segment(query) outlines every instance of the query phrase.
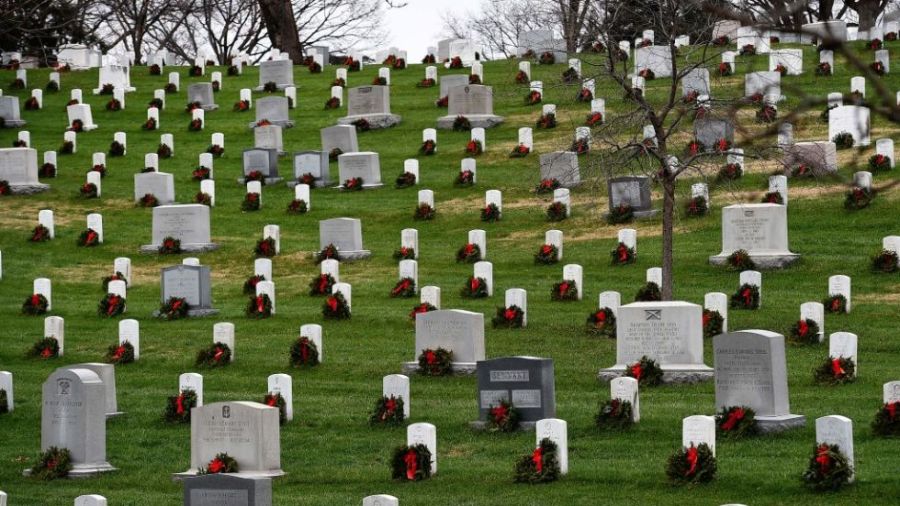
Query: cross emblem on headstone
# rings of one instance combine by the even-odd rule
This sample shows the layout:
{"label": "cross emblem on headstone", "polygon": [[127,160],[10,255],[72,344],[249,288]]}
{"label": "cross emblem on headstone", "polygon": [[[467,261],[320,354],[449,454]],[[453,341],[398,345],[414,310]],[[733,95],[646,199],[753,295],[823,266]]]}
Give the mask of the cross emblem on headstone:
{"label": "cross emblem on headstone", "polygon": [[652,320],[661,320],[661,310],[645,310],[645,320],[649,321]]}

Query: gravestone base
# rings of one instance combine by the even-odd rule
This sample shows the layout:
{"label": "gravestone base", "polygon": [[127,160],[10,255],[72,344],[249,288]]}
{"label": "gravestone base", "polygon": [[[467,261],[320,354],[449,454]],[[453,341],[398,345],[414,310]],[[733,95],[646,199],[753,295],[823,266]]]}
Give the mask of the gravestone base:
{"label": "gravestone base", "polygon": [[[633,211],[633,219],[640,220],[651,219],[655,217],[659,214],[659,209],[650,209],[652,210],[636,211],[638,210]],[[609,213],[604,213],[604,219],[607,219],[609,217]]]}
{"label": "gravestone base", "polygon": [[89,131],[96,130],[99,126],[96,124],[85,124],[81,127],[83,131]]}
{"label": "gravestone base", "polygon": [[[216,315],[219,314],[219,310],[214,308],[194,308],[188,310],[187,315],[188,318],[197,318]],[[153,318],[157,318],[160,316],[160,312],[161,311],[157,310],[152,313]]]}
{"label": "gravestone base", "polygon": [[[355,250],[353,251],[339,250],[339,262],[349,262],[367,259],[372,256],[371,250]],[[317,258],[319,252],[314,252],[312,257]]]}
{"label": "gravestone base", "polygon": [[[277,478],[285,476],[286,474],[283,470],[279,469],[280,470],[268,471],[243,471],[236,473],[227,473],[226,476],[232,476],[248,478]],[[172,482],[179,482],[192,477],[200,476],[197,470],[191,470],[172,474]]]}
{"label": "gravestone base", "polygon": [[[315,186],[310,188],[312,189],[326,187],[330,185],[330,181],[320,180],[322,179],[315,179]],[[299,184],[302,184],[298,180],[294,179],[290,179],[286,181],[287,188],[293,188]]]}
{"label": "gravestone base", "polygon": [[119,417],[125,414],[126,413],[122,411],[119,411],[111,413],[106,413],[106,416],[107,420],[114,418]]}
{"label": "gravestone base", "polygon": [[[279,90],[283,90],[287,88],[288,87],[293,87],[291,86],[297,87],[299,93],[299,88],[300,87],[295,84],[291,83],[284,83],[282,84],[276,83],[276,89]],[[252,91],[261,92],[265,91],[264,86],[258,86],[252,89],[254,90]]]}
{"label": "gravestone base", "polygon": [[[371,184],[367,184],[365,183],[362,185],[363,189],[371,189],[383,187],[384,185],[383,183]],[[343,185],[337,185],[339,186],[335,186],[332,188],[337,189],[343,191],[348,191],[344,189]]]}
{"label": "gravestone base", "polygon": [[[793,253],[787,252],[786,253],[773,255],[766,255],[750,254],[751,259],[758,269],[779,269],[787,267],[798,261],[801,255]],[[719,266],[727,265],[727,259],[730,254],[723,255],[709,256],[709,264]]]}
{"label": "gravestone base", "polygon": [[797,428],[801,428],[805,426],[807,418],[803,415],[788,414],[779,416],[756,416],[755,418],[759,431],[764,434],[777,433]]}
{"label": "gravestone base", "polygon": [[[94,477],[102,473],[117,471],[117,469],[107,462],[105,462],[98,464],[73,464],[66,478],[73,479],[82,479]],[[23,476],[30,477],[31,475],[31,469],[27,469],[23,471]]]}
{"label": "gravestone base", "polygon": [[[490,427],[490,423],[486,421],[479,420],[477,421],[473,421],[469,423],[469,427],[473,430],[478,431],[487,431]],[[535,430],[536,422],[524,421],[520,421],[518,425],[517,432],[530,432]]]}
{"label": "gravestone base", "polygon": [[40,193],[50,189],[50,185],[39,183],[30,183],[26,184],[10,184],[10,190],[13,195],[28,195]]}
{"label": "gravestone base", "polygon": [[401,122],[401,116],[393,114],[373,114],[371,115],[362,115],[348,116],[338,119],[337,125],[350,125],[354,122],[363,119],[367,121],[370,129],[383,129],[393,127]]}
{"label": "gravestone base", "polygon": [[[220,246],[216,243],[190,243],[184,244],[184,242],[181,246],[182,251],[188,253],[192,253],[207,252],[217,250]],[[151,245],[143,245],[139,248],[141,253],[152,254],[158,253],[159,246],[150,244]]]}
{"label": "gravestone base", "polygon": [[[275,125],[281,126],[283,128],[291,128],[294,126],[294,122],[290,120],[269,120],[270,124]],[[257,127],[256,122],[252,122],[248,124],[248,128],[253,129]]]}
{"label": "gravestone base", "polygon": [[216,104],[205,104],[200,106],[205,111],[213,111],[218,109],[218,105]]}
{"label": "gravestone base", "polygon": [[[477,366],[475,362],[451,362],[451,373],[454,375],[471,375],[475,374],[477,370]],[[419,362],[404,362],[402,368],[403,372],[408,374],[413,373],[417,373],[419,368]]]}
{"label": "gravestone base", "polygon": [[28,123],[24,120],[20,119],[15,120],[13,119],[5,119],[4,126],[6,128],[16,128],[25,126]]}
{"label": "gravestone base", "polygon": [[[493,115],[465,115],[466,119],[468,119],[472,128],[483,128],[488,129],[499,125],[504,122],[504,117]],[[437,119],[437,128],[448,130],[452,129],[457,116],[444,116]]]}
{"label": "gravestone base", "polygon": [[[663,372],[662,382],[666,384],[682,384],[697,383],[714,380],[714,369],[705,365],[683,364],[685,365],[673,364],[671,365],[660,366]],[[622,365],[617,365],[610,368],[602,369],[598,372],[598,379],[604,382],[608,382],[614,379],[625,375],[626,366]]]}
{"label": "gravestone base", "polygon": [[[283,181],[283,177],[266,177],[264,181],[264,186],[279,183]],[[241,184],[246,184],[248,181],[244,178],[237,178],[237,182]]]}

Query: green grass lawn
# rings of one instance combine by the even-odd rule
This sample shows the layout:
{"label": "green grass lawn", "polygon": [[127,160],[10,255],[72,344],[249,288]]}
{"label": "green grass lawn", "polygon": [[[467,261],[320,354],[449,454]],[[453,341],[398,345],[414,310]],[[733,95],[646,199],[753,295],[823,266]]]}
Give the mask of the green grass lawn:
{"label": "green grass lawn", "polygon": [[[310,214],[286,215],[293,192],[282,184],[264,188],[263,210],[241,213],[240,149],[252,146],[251,113],[232,112],[240,88],[257,86],[257,69],[247,67],[241,77],[224,77],[216,111],[207,113],[204,132],[188,132],[186,85],[210,79],[187,77],[187,67],[180,67],[182,91],[168,97],[159,132],[142,131],[146,104],[168,79],[135,66],[125,111],[106,112],[106,98],[90,95],[97,84],[97,71],[63,73],[60,93],[45,93],[44,110],[22,112],[37,150],[58,150],[67,122],[64,107],[72,88],[81,88],[100,129],[78,135],[78,154],[59,156],[59,174],[48,193],[0,199],[0,248],[4,260],[0,294],[0,369],[15,373],[16,410],[0,418],[0,487],[10,494],[10,505],[69,505],[78,494],[100,493],[113,505],[181,505],[182,486],[170,477],[190,467],[190,428],[161,422],[166,397],[177,392],[179,373],[193,371],[205,374],[205,402],[263,399],[268,374],[286,371],[294,377],[295,420],[281,429],[281,463],[287,475],[274,482],[275,504],[359,504],[365,495],[389,492],[405,505],[536,504],[822,504],[893,504],[900,495],[900,441],[873,438],[868,426],[881,403],[882,383],[900,378],[897,326],[900,276],[872,274],[868,261],[886,235],[897,234],[898,191],[882,191],[868,209],[850,213],[842,208],[845,187],[833,181],[791,182],[789,225],[791,248],[803,258],[794,268],[764,274],[762,309],[730,312],[732,330],[760,328],[786,333],[804,302],[825,299],[829,274],[847,274],[853,278],[853,314],[826,317],[826,333],[844,330],[859,334],[860,379],[844,387],[815,386],[811,370],[827,357],[827,345],[788,348],[791,412],[807,415],[807,427],[790,433],[718,444],[719,480],[693,488],[671,488],[664,475],[666,458],[680,445],[682,417],[715,412],[713,384],[662,387],[641,391],[641,424],[624,433],[599,432],[592,424],[599,402],[609,398],[609,386],[596,381],[597,370],[615,363],[615,342],[586,335],[583,324],[602,290],[617,290],[630,303],[649,268],[660,264],[660,221],[637,222],[639,256],[635,265],[614,268],[608,263],[618,228],[602,221],[607,199],[594,154],[582,159],[583,175],[591,183],[573,191],[573,217],[561,223],[548,223],[543,215],[550,198],[535,195],[539,154],[567,148],[590,107],[574,100],[579,87],[560,84],[564,65],[533,66],[533,78],[545,82],[544,102],[559,105],[557,130],[534,130],[535,151],[524,159],[509,159],[519,127],[533,125],[541,107],[523,105],[527,89],[513,84],[515,61],[486,63],[485,82],[495,88],[495,109],[507,122],[487,132],[487,152],[478,158],[478,184],[470,189],[453,187],[468,133],[439,131],[437,156],[417,157],[422,131],[447,112],[433,106],[439,90],[414,87],[425,74],[422,65],[392,73],[392,110],[404,118],[395,129],[359,133],[360,149],[380,152],[384,188],[354,194],[316,188]],[[483,312],[489,321],[508,287],[529,290],[529,327],[521,330],[486,330],[486,356],[533,355],[555,359],[558,416],[569,423],[570,474],[555,484],[532,486],[512,484],[514,460],[534,447],[534,433],[476,434],[467,426],[477,415],[475,378],[412,378],[411,421],[437,425],[439,473],[428,482],[392,483],[388,463],[393,448],[405,442],[405,429],[369,428],[366,416],[381,392],[381,378],[414,358],[414,328],[406,315],[417,300],[388,298],[398,273],[392,256],[404,227],[419,229],[419,282],[443,288],[443,307]],[[131,256],[134,270],[127,316],[141,321],[141,361],[117,368],[118,404],[128,414],[107,423],[107,455],[120,471],[90,480],[39,482],[20,476],[40,452],[41,384],[54,369],[68,363],[99,361],[117,338],[117,321],[99,318],[94,311],[102,295],[101,283],[118,256]],[[213,297],[220,317],[163,323],[150,317],[159,302],[159,269],[182,261],[178,256],[139,255],[139,245],[150,243],[151,211],[132,205],[133,177],[165,132],[175,133],[175,157],[160,162],[160,170],[174,174],[178,202],[190,202],[200,186],[190,176],[214,131],[226,134],[226,154],[215,162],[217,205],[212,211],[212,235],[222,248],[199,256],[213,270]],[[705,292],[736,290],[739,274],[708,266],[707,257],[720,251],[720,207],[739,201],[756,201],[763,195],[771,168],[763,161],[748,161],[748,174],[733,187],[713,189],[711,215],[677,222],[675,297],[702,304]],[[341,279],[353,285],[353,319],[345,322],[322,321],[320,299],[307,296],[308,282],[319,272],[310,253],[318,247],[318,220],[341,216],[360,217],[371,260],[341,266]],[[814,445],[814,418],[842,414],[854,420],[857,484],[838,494],[814,495],[798,481]],[[286,151],[319,149],[319,129],[335,124],[347,109],[325,111],[334,67],[316,76],[297,66],[298,107],[290,113],[297,127],[283,131]],[[279,314],[262,322],[245,318],[242,284],[253,272],[253,248],[265,224],[281,224],[281,254],[273,259]],[[37,276],[53,280],[53,314],[66,318],[66,356],[47,362],[25,358],[25,350],[43,334],[43,319],[19,314]],[[549,289],[562,275],[562,265],[536,266],[531,258],[551,228],[565,231],[565,262],[584,265],[584,301],[568,303],[550,302]],[[453,262],[456,250],[475,227],[488,230],[488,259],[494,263],[494,298],[468,301],[457,294],[473,267]],[[228,368],[196,371],[195,353],[211,341],[213,323],[226,320],[236,324],[236,361]],[[84,200],[77,194],[94,152],[107,150],[115,131],[128,132],[128,156],[108,159],[101,200]],[[303,323],[323,324],[326,362],[311,370],[288,369],[289,347]],[[412,157],[420,158],[421,188],[434,189],[438,216],[431,222],[414,222],[416,188],[397,190],[390,184]],[[814,77],[815,51],[805,48],[805,74],[784,81],[818,94],[848,90],[852,71],[839,60],[833,78]],[[743,93],[743,73],[765,67],[766,56],[740,60],[734,78],[712,78],[716,98],[736,97]],[[92,250],[74,245],[89,212],[103,213],[106,243]],[[877,137],[897,137],[897,127],[878,117],[873,122],[873,143],[855,163],[842,151],[841,177],[863,169]],[[35,245],[26,241],[43,207],[56,211],[56,240]],[[504,220],[488,225],[478,219],[487,189],[503,190]],[[825,139],[828,130],[812,110],[795,125],[795,139]],[[611,81],[598,81],[597,96],[606,98],[609,115],[627,110]],[[371,83],[378,65],[349,75],[349,87]],[[29,90],[46,85],[48,70],[29,71]],[[650,97],[661,97],[664,82],[650,81]],[[16,131],[3,130],[0,145],[11,146]],[[3,90],[24,102],[30,91]],[[689,181],[681,182],[679,198],[689,197]],[[884,78],[893,90],[900,82],[894,73]],[[876,175],[876,186],[894,179],[895,175]],[[290,159],[284,158],[279,170],[291,175]],[[706,343],[706,364],[713,365],[711,343]],[[15,74],[3,71],[0,83],[11,82]],[[787,110],[799,102],[788,90]]]}

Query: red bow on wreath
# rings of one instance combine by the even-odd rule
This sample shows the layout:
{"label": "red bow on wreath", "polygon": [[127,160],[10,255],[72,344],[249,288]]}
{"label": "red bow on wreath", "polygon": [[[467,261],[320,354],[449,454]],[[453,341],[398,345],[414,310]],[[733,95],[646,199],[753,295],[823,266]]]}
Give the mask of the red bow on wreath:
{"label": "red bow on wreath", "polygon": [[328,282],[328,278],[326,274],[321,274],[323,275],[320,275],[318,286],[318,290],[320,293],[324,293],[327,288]]}
{"label": "red bow on wreath", "polygon": [[256,302],[257,312],[261,314],[262,313],[264,312],[265,301],[263,296],[257,296],[256,298]]}
{"label": "red bow on wreath", "polygon": [[807,335],[809,330],[809,327],[805,320],[800,320],[799,323],[798,328],[798,332],[799,336],[803,337]]}
{"label": "red bow on wreath", "polygon": [[31,297],[31,305],[35,307],[37,307],[40,303],[40,295],[38,294],[33,294]]}
{"label": "red bow on wreath", "polygon": [[626,246],[624,245],[620,245],[617,250],[618,256],[620,262],[624,262],[627,261],[628,257],[628,251]]}
{"label": "red bow on wreath", "polygon": [[550,255],[552,252],[552,247],[548,245],[544,245],[541,249],[541,253],[544,255]]}
{"label": "red bow on wreath", "polygon": [[172,311],[177,311],[181,306],[183,301],[177,300],[175,301],[174,301],[171,307]]}
{"label": "red bow on wreath", "polygon": [[213,474],[222,472],[226,466],[220,459],[216,458],[209,463],[208,472]]}
{"label": "red bow on wreath", "polygon": [[86,244],[90,244],[94,242],[97,238],[97,233],[93,231],[89,231],[86,238],[85,242]]}
{"label": "red bow on wreath", "polygon": [[302,361],[305,363],[307,362],[309,354],[309,347],[308,340],[304,339],[301,342],[300,350],[301,356]]}
{"label": "red bow on wreath", "polygon": [[337,299],[333,296],[328,298],[326,302],[330,310],[330,311],[335,312],[337,311],[338,303]]}
{"label": "red bow on wreath", "polygon": [[688,450],[686,455],[686,459],[690,466],[688,470],[686,471],[685,476],[690,476],[694,474],[696,470],[698,463],[698,451],[696,447],[691,446]]}
{"label": "red bow on wreath", "polygon": [[896,402],[889,403],[887,404],[887,408],[889,416],[892,421],[895,419],[897,412],[898,407],[900,407],[900,401],[894,401]]}
{"label": "red bow on wreath", "polygon": [[215,350],[216,350],[214,356],[213,355],[213,360],[217,362],[221,359],[224,354],[224,349],[220,347],[216,347]]}
{"label": "red bow on wreath", "polygon": [[385,405],[385,411],[383,417],[384,418],[391,415],[396,411],[397,405],[395,398],[389,398]]}
{"label": "red bow on wreath", "polygon": [[722,425],[722,431],[729,431],[733,429],[745,416],[745,410],[742,408],[737,408],[729,413],[728,418]]}
{"label": "red bow on wreath", "polygon": [[122,357],[126,351],[126,350],[125,346],[118,346],[115,351],[113,355],[113,358],[117,360],[122,358]]}
{"label": "red bow on wreath", "polygon": [[466,256],[473,254],[474,250],[474,245],[470,243],[467,243],[464,248],[464,252]]}
{"label": "red bow on wreath", "polygon": [[636,364],[632,366],[631,365],[630,371],[632,376],[639,381],[641,377],[642,373],[642,369],[640,365],[641,364]]}
{"label": "red bow on wreath", "polygon": [[426,364],[427,363],[430,365],[436,363],[437,359],[436,355],[433,351],[429,350],[425,353]]}
{"label": "red bow on wreath", "polygon": [[831,367],[833,376],[840,377],[846,374],[845,370],[842,368],[840,363],[841,359],[839,358],[835,358],[831,360]]}
{"label": "red bow on wreath", "polygon": [[562,295],[566,294],[570,286],[567,282],[564,282],[559,285],[559,294]]}
{"label": "red bow on wreath", "polygon": [[490,409],[490,413],[494,421],[499,423],[507,417],[509,411],[507,407],[501,404],[497,406]]}
{"label": "red bow on wreath", "polygon": [[410,285],[410,281],[405,279],[400,282],[400,284],[393,290],[393,294],[398,294],[402,293],[408,289]]}
{"label": "red bow on wreath", "polygon": [[[111,295],[108,302],[107,315],[110,316],[115,312],[116,308],[120,301],[120,297],[116,295]],[[122,348],[124,353],[124,348],[120,346],[119,348]],[[116,358],[120,358],[117,355]],[[118,348],[117,351],[118,354]]]}
{"label": "red bow on wreath", "polygon": [[707,327],[711,317],[710,313],[704,312],[702,316],[702,324],[704,328]]}
{"label": "red bow on wreath", "polygon": [[52,351],[50,347],[46,347],[42,350],[41,355],[41,357],[47,359],[45,358],[50,358],[52,355]]}
{"label": "red bow on wreath", "polygon": [[534,450],[532,457],[532,461],[535,465],[536,472],[541,473],[543,468],[542,455],[542,449],[539,447]]}
{"label": "red bow on wreath", "polygon": [[185,394],[181,393],[176,397],[176,412],[179,416],[185,412],[184,403],[184,395]]}
{"label": "red bow on wreath", "polygon": [[746,306],[750,306],[752,301],[752,291],[750,288],[746,288],[742,291],[741,296],[744,299],[744,303]]}
{"label": "red bow on wreath", "polygon": [[276,396],[272,395],[273,396],[267,396],[266,402],[266,406],[267,405],[271,407],[275,407],[277,404],[277,400]]}
{"label": "red bow on wreath", "polygon": [[477,278],[473,278],[470,283],[470,288],[471,292],[476,293],[480,286],[480,282]]}
{"label": "red bow on wreath", "polygon": [[815,459],[816,463],[818,463],[820,467],[820,472],[823,474],[827,473],[831,465],[831,457],[828,455],[829,449],[828,445],[822,443],[817,449],[817,455]]}
{"label": "red bow on wreath", "polygon": [[597,323],[601,324],[605,323],[606,319],[606,312],[601,310],[596,313],[595,314],[595,319]]}
{"label": "red bow on wreath", "polygon": [[414,450],[410,449],[405,455],[403,459],[406,466],[406,476],[408,480],[414,480],[417,470],[417,462],[418,458],[417,454]]}
{"label": "red bow on wreath", "polygon": [[505,320],[510,321],[514,320],[516,317],[517,312],[514,309],[508,308],[504,311],[504,316]]}
{"label": "red bow on wreath", "polygon": [[832,300],[831,305],[831,310],[834,312],[838,312],[841,308],[841,300],[837,298],[836,298]]}

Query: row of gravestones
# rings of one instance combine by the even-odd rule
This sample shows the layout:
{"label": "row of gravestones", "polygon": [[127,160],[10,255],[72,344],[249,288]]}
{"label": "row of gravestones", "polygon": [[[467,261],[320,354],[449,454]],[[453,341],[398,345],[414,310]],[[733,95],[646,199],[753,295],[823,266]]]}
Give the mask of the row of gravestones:
{"label": "row of gravestones", "polygon": [[[42,388],[42,448],[68,448],[72,454],[74,476],[95,474],[115,469],[106,461],[105,418],[121,414],[116,407],[114,366],[106,364],[77,364],[55,370]],[[742,331],[714,337],[716,407],[751,406],[763,432],[774,432],[804,425],[805,417],[790,414],[787,388],[784,337],[768,331]],[[280,467],[280,441],[277,409],[250,402],[224,402],[204,406],[201,399],[192,412],[191,470],[177,476],[189,477],[220,453],[226,453],[237,459],[242,475],[276,477],[284,474]],[[486,420],[491,407],[505,401],[520,409],[526,428],[536,425],[537,443],[548,437],[559,446],[562,474],[567,471],[567,442],[565,421],[555,420],[555,394],[553,363],[550,359],[512,357],[477,361],[479,424]],[[448,346],[464,360],[470,344],[477,348],[480,315],[456,310],[426,313],[417,317],[417,346]],[[685,303],[661,303],[652,309],[644,303],[620,307],[621,324],[625,330],[618,340],[628,340],[628,334],[643,335],[648,325],[679,327],[673,332],[682,336],[678,320],[685,320],[684,312],[700,313]],[[831,416],[817,419],[817,443],[837,444],[853,466],[852,423],[848,418]],[[705,443],[715,452],[715,418],[697,415],[684,420],[684,447]],[[611,397],[632,403],[635,423],[640,417],[636,378],[614,377],[611,383]],[[421,422],[408,427],[408,444],[425,444],[433,453],[432,471],[437,471],[436,427]],[[398,374],[384,378],[383,394],[401,397],[409,407],[409,379]],[[891,382],[884,386],[884,404],[900,401],[900,382]],[[2,373],[0,387],[8,392],[9,409],[13,408],[12,374]],[[202,378],[182,376],[179,389],[202,389]],[[290,376],[276,375],[288,385],[274,388],[290,397]],[[620,356],[624,349],[648,345],[635,339],[618,347]],[[682,367],[670,368],[660,355],[667,375]],[[472,364],[453,362],[460,369]],[[692,358],[676,357],[682,364]],[[480,351],[483,356],[483,321]],[[222,437],[223,426],[231,429]],[[269,390],[273,389],[271,376]]]}

